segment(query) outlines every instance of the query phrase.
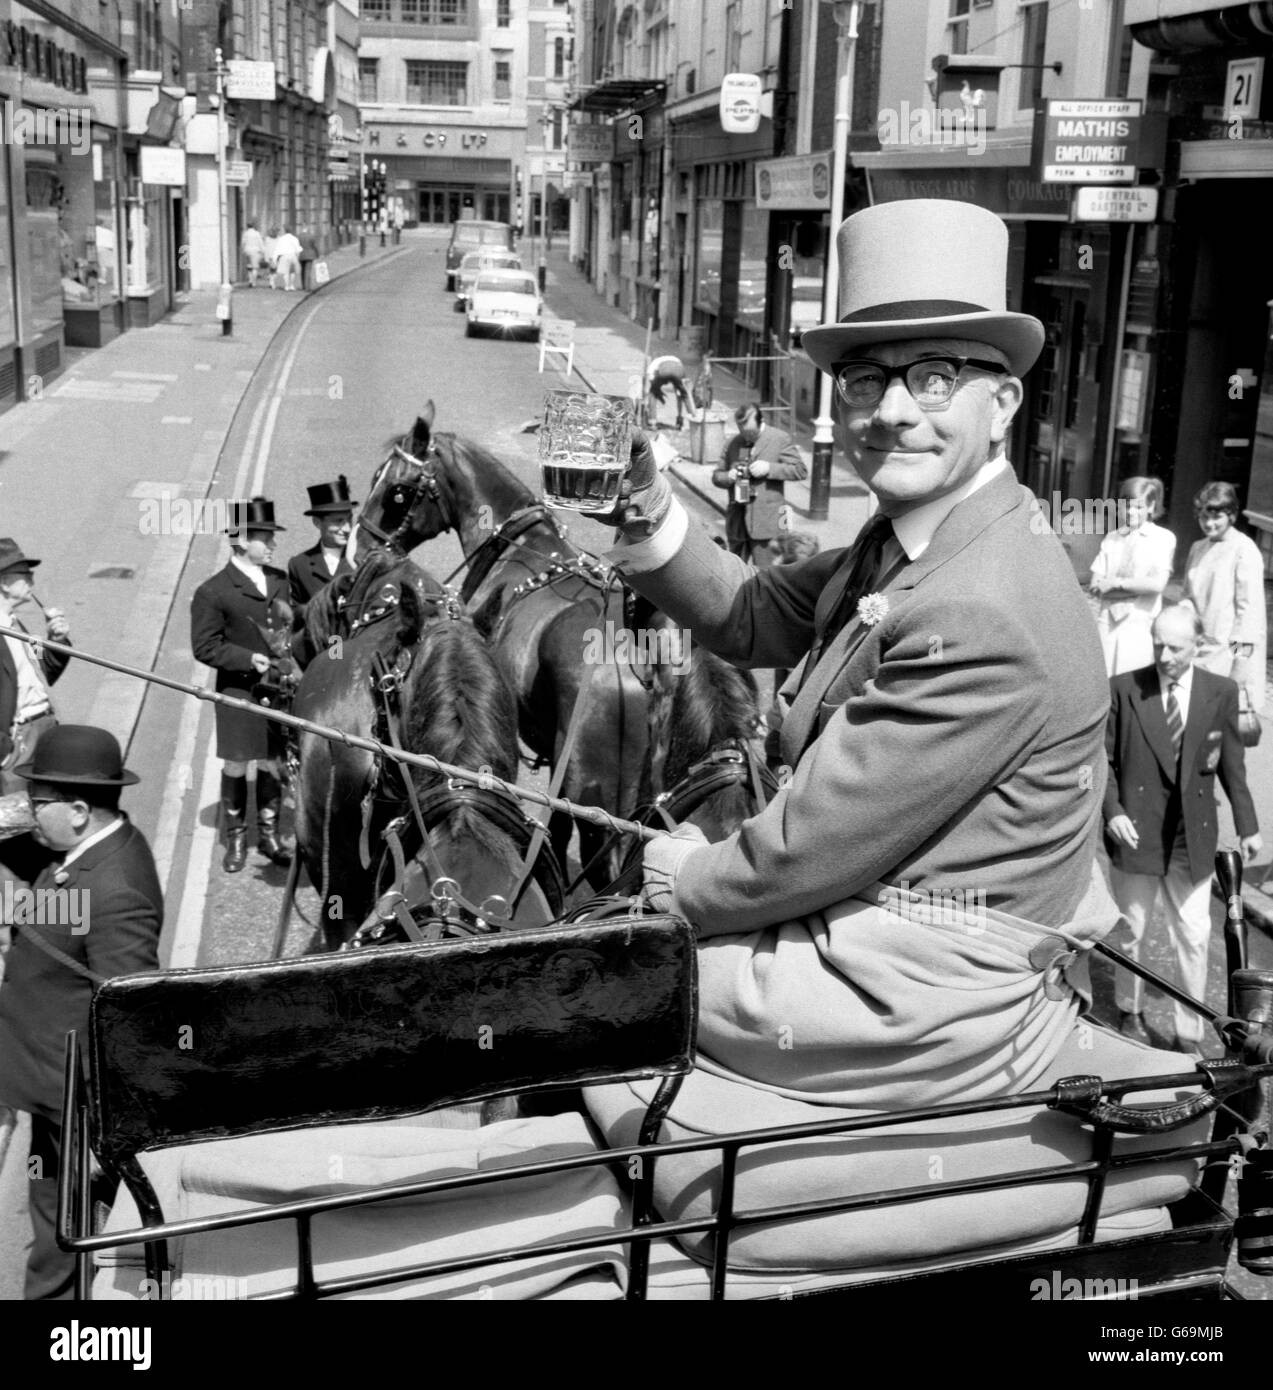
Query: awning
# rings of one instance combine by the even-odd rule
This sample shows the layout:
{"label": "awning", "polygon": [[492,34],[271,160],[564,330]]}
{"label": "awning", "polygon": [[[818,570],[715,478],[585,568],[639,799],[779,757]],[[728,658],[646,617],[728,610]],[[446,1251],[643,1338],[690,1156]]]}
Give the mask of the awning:
{"label": "awning", "polygon": [[613,78],[604,80],[574,97],[568,104],[568,110],[613,115],[656,100],[662,100],[667,85],[665,81],[643,78]]}
{"label": "awning", "polygon": [[1186,8],[1177,0],[1156,0],[1154,18],[1137,23],[1136,10],[1146,8],[1143,0],[1124,18],[1137,42],[1156,51],[1172,52],[1253,44],[1264,49],[1273,43],[1273,0],[1250,0],[1246,3],[1218,6],[1199,0]]}

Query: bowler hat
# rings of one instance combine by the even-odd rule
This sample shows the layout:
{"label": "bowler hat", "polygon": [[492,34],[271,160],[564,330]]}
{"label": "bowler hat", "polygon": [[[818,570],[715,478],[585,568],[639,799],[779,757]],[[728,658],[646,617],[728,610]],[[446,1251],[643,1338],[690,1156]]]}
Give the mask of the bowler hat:
{"label": "bowler hat", "polygon": [[41,559],[33,559],[24,555],[20,547],[12,537],[0,537],[0,573],[15,568],[23,567],[32,568],[42,563]]}
{"label": "bowler hat", "polygon": [[306,488],[311,506],[304,514],[310,516],[332,513],[350,511],[357,505],[350,495],[346,477],[342,473],[335,482],[310,486]]}
{"label": "bowler hat", "polygon": [[988,344],[1002,350],[1014,375],[1023,375],[1036,361],[1044,341],[1044,329],[1038,318],[1006,310],[1006,276],[1009,239],[1006,225],[997,215],[977,205],[945,199],[908,199],[871,206],[846,219],[839,228],[837,243],[840,272],[838,322],[805,330],[800,344],[820,370],[827,371],[851,353],[877,343],[920,338],[960,338]]}
{"label": "bowler hat", "polygon": [[230,518],[226,530],[228,535],[235,536],[247,530],[257,530],[279,532],[287,529],[274,521],[274,506],[272,502],[262,497],[255,497],[247,501],[236,500],[230,501]]}
{"label": "bowler hat", "polygon": [[136,774],[124,768],[120,746],[116,738],[106,730],[91,726],[64,724],[51,729],[40,738],[32,760],[14,769],[16,774],[28,780],[60,784],[111,786],[133,785],[140,780]]}

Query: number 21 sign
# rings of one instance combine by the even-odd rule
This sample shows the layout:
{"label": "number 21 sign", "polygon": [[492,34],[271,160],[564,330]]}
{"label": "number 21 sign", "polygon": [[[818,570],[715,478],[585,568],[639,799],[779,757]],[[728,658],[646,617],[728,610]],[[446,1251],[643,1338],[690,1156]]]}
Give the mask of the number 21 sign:
{"label": "number 21 sign", "polygon": [[1228,63],[1224,105],[1226,121],[1239,118],[1255,120],[1259,118],[1260,112],[1265,60],[1262,56],[1233,60]]}

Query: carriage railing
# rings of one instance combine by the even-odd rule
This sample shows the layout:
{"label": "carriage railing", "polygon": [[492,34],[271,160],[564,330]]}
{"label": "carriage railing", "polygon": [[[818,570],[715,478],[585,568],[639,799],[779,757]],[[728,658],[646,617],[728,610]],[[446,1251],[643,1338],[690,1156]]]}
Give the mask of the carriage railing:
{"label": "carriage railing", "polygon": [[[101,1235],[87,1234],[81,1222],[71,1227],[69,1196],[60,1183],[60,1239],[65,1248],[87,1253],[282,1220],[296,1221],[299,1257],[296,1290],[262,1294],[262,1301],[333,1297],[538,1257],[626,1246],[628,1251],[684,1236],[708,1234],[715,1238],[710,1274],[712,1300],[724,1299],[728,1288],[730,1240],[736,1231],[778,1222],[1084,1178],[1089,1194],[1076,1249],[1094,1245],[1101,1195],[1110,1173],[1161,1162],[1233,1159],[1248,1148],[1236,1135],[1221,1141],[1174,1145],[1119,1155],[1112,1152],[1113,1130],[1095,1125],[1094,1155],[1090,1160],[1002,1174],[737,1212],[733,1205],[739,1155],[747,1149],[945,1119],[1039,1107],[1058,1108],[1065,1098],[1065,1084],[999,1100],[934,1106],[850,1120],[837,1119],[689,1140],[640,1144],[465,1176],[397,1184],[192,1220],[169,1222]],[[469,1257],[423,1262],[376,1274],[320,1280],[315,1275],[311,1222],[324,1213],[412,1197],[437,1196],[520,1179],[564,1174],[602,1165],[638,1175],[644,1192],[651,1191],[657,1162],[672,1156],[713,1151],[720,1153],[720,1196],[716,1211],[702,1218],[655,1220],[605,1232],[505,1248]],[[1201,1084],[1197,1071],[1101,1083],[1101,1100],[1120,1100],[1131,1094]],[[1263,1274],[1273,1273],[1267,1247],[1273,1232],[1272,1209],[1249,1217],[1249,1230],[1238,1229],[1240,1253],[1248,1241],[1254,1254],[1248,1266]],[[68,1102],[65,1133],[75,1136],[63,1164],[85,1163],[84,1113]],[[632,1261],[633,1273],[625,1296],[632,1302],[647,1298],[649,1258]],[[1249,1085],[1256,1086],[1273,1076],[1273,1061],[1244,1068]],[[1066,1250],[1050,1250],[1020,1259],[1063,1260]],[[1232,1213],[1204,1198],[1217,1220],[1232,1221]],[[967,1256],[995,1256],[992,1249],[963,1252]],[[490,1093],[472,1093],[470,1100],[493,1098]],[[857,1287],[866,1291],[872,1282],[865,1278]]]}

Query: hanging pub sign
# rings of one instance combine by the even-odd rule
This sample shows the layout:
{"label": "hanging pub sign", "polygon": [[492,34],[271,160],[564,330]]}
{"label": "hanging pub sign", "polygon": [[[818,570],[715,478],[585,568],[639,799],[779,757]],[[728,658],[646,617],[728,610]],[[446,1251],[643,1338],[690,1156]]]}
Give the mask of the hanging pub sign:
{"label": "hanging pub sign", "polygon": [[572,121],[567,133],[567,150],[569,158],[574,162],[582,164],[610,163],[614,158],[614,129],[611,125],[595,124]]}
{"label": "hanging pub sign", "polygon": [[720,117],[722,128],[726,133],[749,134],[758,131],[761,115],[762,80],[758,75],[742,73],[727,74],[722,81],[720,91]]}
{"label": "hanging pub sign", "polygon": [[1086,184],[1135,184],[1141,140],[1142,102],[1138,100],[1065,100],[1047,100],[1041,165],[1043,182]]}

